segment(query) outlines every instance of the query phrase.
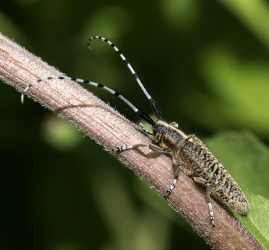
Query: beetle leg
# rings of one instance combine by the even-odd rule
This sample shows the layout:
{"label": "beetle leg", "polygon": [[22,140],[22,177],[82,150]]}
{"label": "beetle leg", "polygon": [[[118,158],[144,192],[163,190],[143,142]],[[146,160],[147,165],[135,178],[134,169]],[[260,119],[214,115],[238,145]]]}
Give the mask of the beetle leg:
{"label": "beetle leg", "polygon": [[176,171],[174,173],[174,179],[172,184],[169,188],[164,195],[164,198],[167,198],[172,192],[176,185],[178,178],[182,165],[177,160],[173,158],[173,169],[176,168]]}
{"label": "beetle leg", "polygon": [[114,149],[111,150],[114,152],[121,152],[127,150],[134,149],[140,147],[147,147],[151,149],[153,151],[161,154],[162,153],[169,154],[170,156],[170,153],[168,151],[164,150],[160,147],[156,145],[152,144],[133,144],[135,145],[130,145],[118,147]]}
{"label": "beetle leg", "polygon": [[212,207],[210,195],[212,187],[210,186],[209,182],[204,179],[200,177],[193,177],[194,181],[198,184],[206,187],[206,196],[205,194],[206,201],[208,204],[210,219],[213,227],[215,227],[215,217],[213,211],[213,207]]}

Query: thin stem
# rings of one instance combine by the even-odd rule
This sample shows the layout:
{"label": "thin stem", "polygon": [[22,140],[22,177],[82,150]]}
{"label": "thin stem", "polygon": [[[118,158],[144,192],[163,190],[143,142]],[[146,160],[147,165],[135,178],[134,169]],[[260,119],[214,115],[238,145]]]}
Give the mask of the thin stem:
{"label": "thin stem", "polygon": [[[144,135],[129,121],[120,115],[119,113],[74,82],[59,80],[52,80],[45,83],[32,87],[29,91],[28,95],[49,109],[56,113],[61,117],[66,119],[104,147],[109,150],[118,146],[142,143],[146,144],[151,141]],[[212,201],[216,220],[216,228],[212,227],[209,218],[207,205],[205,199],[205,191],[195,185],[191,179],[180,172],[178,183],[168,200],[169,204],[177,211],[189,221],[192,226],[210,245],[216,249],[263,249],[253,236],[249,233],[243,225],[215,202],[216,201]],[[15,43],[0,34],[0,77],[3,81],[21,91],[34,80],[50,76],[62,76],[63,74],[47,64]],[[173,177],[171,160],[168,156],[162,155],[155,158],[144,156],[151,151],[145,147],[138,150],[131,150],[120,153],[117,157],[159,193],[163,195],[171,184]]]}

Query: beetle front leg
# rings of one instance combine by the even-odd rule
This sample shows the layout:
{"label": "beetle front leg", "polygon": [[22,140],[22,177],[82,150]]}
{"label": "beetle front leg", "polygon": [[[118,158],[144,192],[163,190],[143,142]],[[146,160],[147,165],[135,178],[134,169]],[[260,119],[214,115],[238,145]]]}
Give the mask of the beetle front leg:
{"label": "beetle front leg", "polygon": [[133,149],[140,147],[147,147],[153,151],[161,154],[163,153],[171,155],[170,154],[169,152],[164,150],[160,147],[156,145],[152,144],[135,144],[133,145],[129,145],[118,147],[114,149],[112,149],[112,152],[120,152],[128,150]]}

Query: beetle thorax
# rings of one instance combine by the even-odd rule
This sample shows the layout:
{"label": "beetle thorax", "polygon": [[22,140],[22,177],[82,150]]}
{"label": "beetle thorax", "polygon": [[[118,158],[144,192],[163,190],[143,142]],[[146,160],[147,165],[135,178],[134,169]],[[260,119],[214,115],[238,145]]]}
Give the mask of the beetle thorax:
{"label": "beetle thorax", "polygon": [[166,143],[164,144],[174,141],[174,143],[178,144],[182,144],[185,140],[187,137],[187,135],[185,134],[175,126],[172,124],[176,124],[174,123],[170,124],[164,121],[160,120],[158,120],[155,125],[153,129],[153,131],[155,138],[155,142],[158,143]]}

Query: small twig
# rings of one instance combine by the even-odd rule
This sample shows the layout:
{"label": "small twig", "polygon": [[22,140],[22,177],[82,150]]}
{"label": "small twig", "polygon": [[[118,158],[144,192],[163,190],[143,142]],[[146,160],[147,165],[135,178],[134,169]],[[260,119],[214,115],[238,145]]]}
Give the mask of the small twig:
{"label": "small twig", "polygon": [[[144,135],[129,121],[120,115],[119,113],[74,82],[59,80],[52,80],[30,88],[28,94],[29,96],[67,120],[109,150],[116,147],[124,145],[130,145],[138,143],[147,143],[151,140]],[[178,184],[168,200],[169,204],[177,211],[188,220],[192,226],[210,245],[216,249],[263,249],[253,236],[249,233],[243,225],[215,202],[213,201],[216,223],[216,227],[212,228],[209,218],[207,205],[205,201],[205,194],[204,190],[196,186],[190,178],[181,173],[179,179]],[[0,78],[20,91],[21,91],[34,80],[50,76],[62,76],[63,74],[45,63],[41,60],[10,40],[0,34]],[[143,148],[137,150],[132,150],[121,153],[117,157],[158,192],[163,195],[170,185],[173,178],[171,159],[163,154],[156,158],[146,157],[150,150]],[[19,94],[18,96],[18,106],[19,104]]]}

